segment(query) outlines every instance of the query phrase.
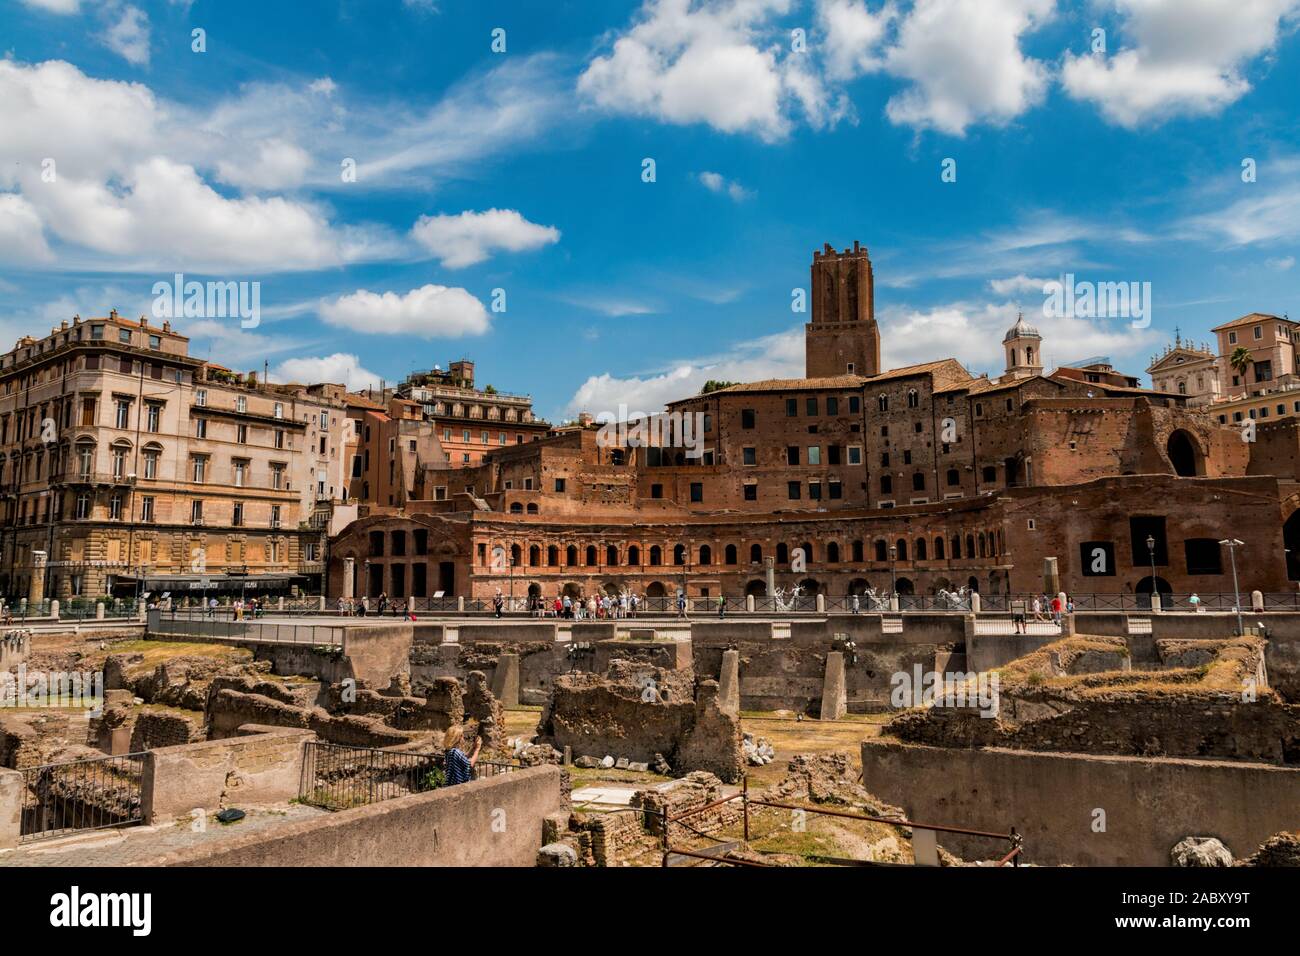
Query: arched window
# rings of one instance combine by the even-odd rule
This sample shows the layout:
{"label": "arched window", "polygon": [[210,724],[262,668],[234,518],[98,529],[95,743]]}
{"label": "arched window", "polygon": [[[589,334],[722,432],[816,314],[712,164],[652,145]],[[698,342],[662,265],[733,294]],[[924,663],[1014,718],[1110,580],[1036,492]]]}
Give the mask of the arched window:
{"label": "arched window", "polygon": [[510,508],[510,512],[513,514],[523,514],[523,506],[521,502],[516,501],[511,503]]}
{"label": "arched window", "polygon": [[522,562],[522,554],[520,546],[516,544],[511,546],[510,554],[512,566],[520,566]]}
{"label": "arched window", "polygon": [[907,541],[901,538],[896,541],[897,561],[908,561],[907,553],[908,551]]}
{"label": "arched window", "polygon": [[878,404],[880,412],[887,412],[889,404],[888,396],[884,394],[880,394],[878,397]]}
{"label": "arched window", "polygon": [[1025,352],[1026,356],[1026,365],[1033,365],[1034,361],[1033,348],[1031,347],[1027,347]]}
{"label": "arched window", "polygon": [[945,540],[941,537],[937,537],[934,542],[934,556],[936,560],[944,560],[945,556]]}
{"label": "arched window", "polygon": [[699,564],[703,566],[710,565],[712,562],[712,557],[711,548],[707,545],[702,545],[699,550]]}
{"label": "arched window", "polygon": [[961,539],[960,535],[954,535],[952,538],[952,555],[954,559],[960,559],[962,555]]}
{"label": "arched window", "polygon": [[728,565],[736,565],[738,561],[737,547],[733,544],[730,544],[725,547],[724,556],[725,563]]}
{"label": "arched window", "polygon": [[640,566],[640,551],[638,546],[633,545],[628,548],[627,557],[628,566]]}
{"label": "arched window", "polygon": [[538,566],[540,563],[540,546],[532,545],[529,550],[529,566]]}
{"label": "arched window", "polygon": [[678,566],[685,565],[687,553],[686,546],[682,544],[674,546],[673,555],[674,564]]}
{"label": "arched window", "polygon": [[788,546],[784,543],[778,543],[776,550],[776,563],[783,565],[789,563],[789,551]]}
{"label": "arched window", "polygon": [[802,546],[805,562],[812,563],[815,559],[815,552],[811,542],[805,542]]}
{"label": "arched window", "polygon": [[566,548],[566,566],[575,566],[578,562],[578,550],[576,546],[571,545]]}
{"label": "arched window", "polygon": [[946,473],[946,480],[949,487],[960,485],[960,476],[959,471],[955,468],[949,468]]}
{"label": "arched window", "polygon": [[887,547],[886,542],[882,539],[877,539],[874,544],[875,560],[881,562],[888,560]]}
{"label": "arched window", "polygon": [[595,545],[588,545],[585,550],[585,564],[588,566],[595,566],[597,563],[597,549]]}
{"label": "arched window", "polygon": [[925,476],[923,472],[915,472],[912,477],[912,485],[914,491],[925,491]]}
{"label": "arched window", "polygon": [[761,563],[763,559],[762,547],[758,544],[752,544],[750,551],[750,559],[751,563]]}
{"label": "arched window", "polygon": [[558,566],[559,562],[559,551],[558,546],[553,545],[548,547],[547,552],[547,566]]}
{"label": "arched window", "polygon": [[826,547],[826,559],[827,563],[840,563],[840,552],[838,543],[834,542],[829,542]]}
{"label": "arched window", "polygon": [[915,560],[920,561],[927,560],[927,543],[925,538],[919,538],[915,540],[914,551]]}
{"label": "arched window", "polygon": [[527,514],[539,514],[538,504],[529,502],[526,509]]}
{"label": "arched window", "polygon": [[855,563],[860,563],[864,561],[864,546],[862,541],[859,539],[852,542],[852,561]]}
{"label": "arched window", "polygon": [[976,554],[975,549],[975,540],[973,535],[968,533],[965,537],[965,542],[966,554],[968,558],[974,558]]}
{"label": "arched window", "polygon": [[617,566],[619,563],[617,546],[613,545],[607,545],[605,562],[607,566]]}
{"label": "arched window", "polygon": [[662,552],[659,546],[656,545],[651,547],[649,551],[649,564],[652,566],[660,566],[662,563]]}
{"label": "arched window", "polygon": [[986,557],[986,541],[984,533],[980,532],[978,536],[978,553],[980,557]]}
{"label": "arched window", "polygon": [[914,389],[909,389],[907,397],[908,408],[915,408],[919,406],[919,397],[918,392]]}

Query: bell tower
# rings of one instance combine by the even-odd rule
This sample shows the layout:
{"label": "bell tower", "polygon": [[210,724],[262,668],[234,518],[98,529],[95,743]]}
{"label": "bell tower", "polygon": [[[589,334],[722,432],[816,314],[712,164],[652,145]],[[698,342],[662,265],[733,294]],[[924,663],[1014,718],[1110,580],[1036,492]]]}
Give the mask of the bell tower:
{"label": "bell tower", "polygon": [[878,374],[880,370],[879,330],[874,315],[874,282],[872,268],[867,249],[855,241],[852,249],[839,253],[828,243],[823,251],[815,252],[811,270],[811,320],[806,326],[806,378],[842,376],[848,374],[867,376]]}
{"label": "bell tower", "polygon": [[1004,379],[1020,379],[1042,374],[1042,338],[1037,329],[1025,322],[1021,312],[1016,322],[1004,335],[1003,343],[1006,356],[1006,368]]}

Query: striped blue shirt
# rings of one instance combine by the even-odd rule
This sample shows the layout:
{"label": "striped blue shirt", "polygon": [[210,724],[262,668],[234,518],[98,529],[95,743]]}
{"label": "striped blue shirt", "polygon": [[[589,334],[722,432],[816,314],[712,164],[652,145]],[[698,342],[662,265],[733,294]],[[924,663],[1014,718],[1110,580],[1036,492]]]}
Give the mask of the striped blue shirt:
{"label": "striped blue shirt", "polygon": [[445,766],[446,786],[468,782],[473,778],[473,769],[466,755],[456,747],[445,751]]}

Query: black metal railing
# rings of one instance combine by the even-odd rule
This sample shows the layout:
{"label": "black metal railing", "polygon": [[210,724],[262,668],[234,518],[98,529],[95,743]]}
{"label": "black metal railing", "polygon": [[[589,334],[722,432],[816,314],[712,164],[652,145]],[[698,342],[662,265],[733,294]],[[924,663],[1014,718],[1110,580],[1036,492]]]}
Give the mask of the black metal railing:
{"label": "black metal railing", "polygon": [[60,836],[76,832],[137,824],[143,821],[142,804],[143,752],[32,767],[22,770],[23,784],[20,841],[24,842]]}
{"label": "black metal railing", "polygon": [[[402,752],[316,741],[306,743],[299,796],[301,802],[331,810],[343,810],[412,794],[430,791],[446,785],[443,754],[439,753]],[[479,759],[475,765],[475,778],[480,779],[514,771],[519,765]]]}

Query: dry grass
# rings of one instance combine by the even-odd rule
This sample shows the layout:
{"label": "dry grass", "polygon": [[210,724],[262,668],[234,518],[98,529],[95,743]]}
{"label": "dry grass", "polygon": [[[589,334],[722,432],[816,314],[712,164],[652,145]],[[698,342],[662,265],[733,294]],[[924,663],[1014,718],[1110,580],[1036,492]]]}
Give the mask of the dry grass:
{"label": "dry grass", "polygon": [[[1051,643],[998,669],[999,677],[1005,688],[1030,687],[1080,698],[1127,696],[1218,696],[1225,694],[1239,695],[1255,673],[1256,662],[1262,653],[1263,643],[1260,638],[1240,637],[1205,643],[1217,645],[1215,659],[1202,666],[1135,671],[1118,670],[1080,675],[1053,675],[1049,657],[1054,651],[1065,666],[1088,651],[1128,653],[1124,638],[1080,635]],[[1262,688],[1260,694],[1271,692]]]}
{"label": "dry grass", "polygon": [[252,660],[252,651],[244,648],[218,644],[145,640],[133,640],[110,643],[102,650],[98,641],[85,649],[84,663],[101,668],[108,656],[117,654],[140,655],[143,660],[132,663],[129,669],[132,673],[141,673],[153,670],[159,665],[180,657],[198,657],[233,663],[245,663]]}

